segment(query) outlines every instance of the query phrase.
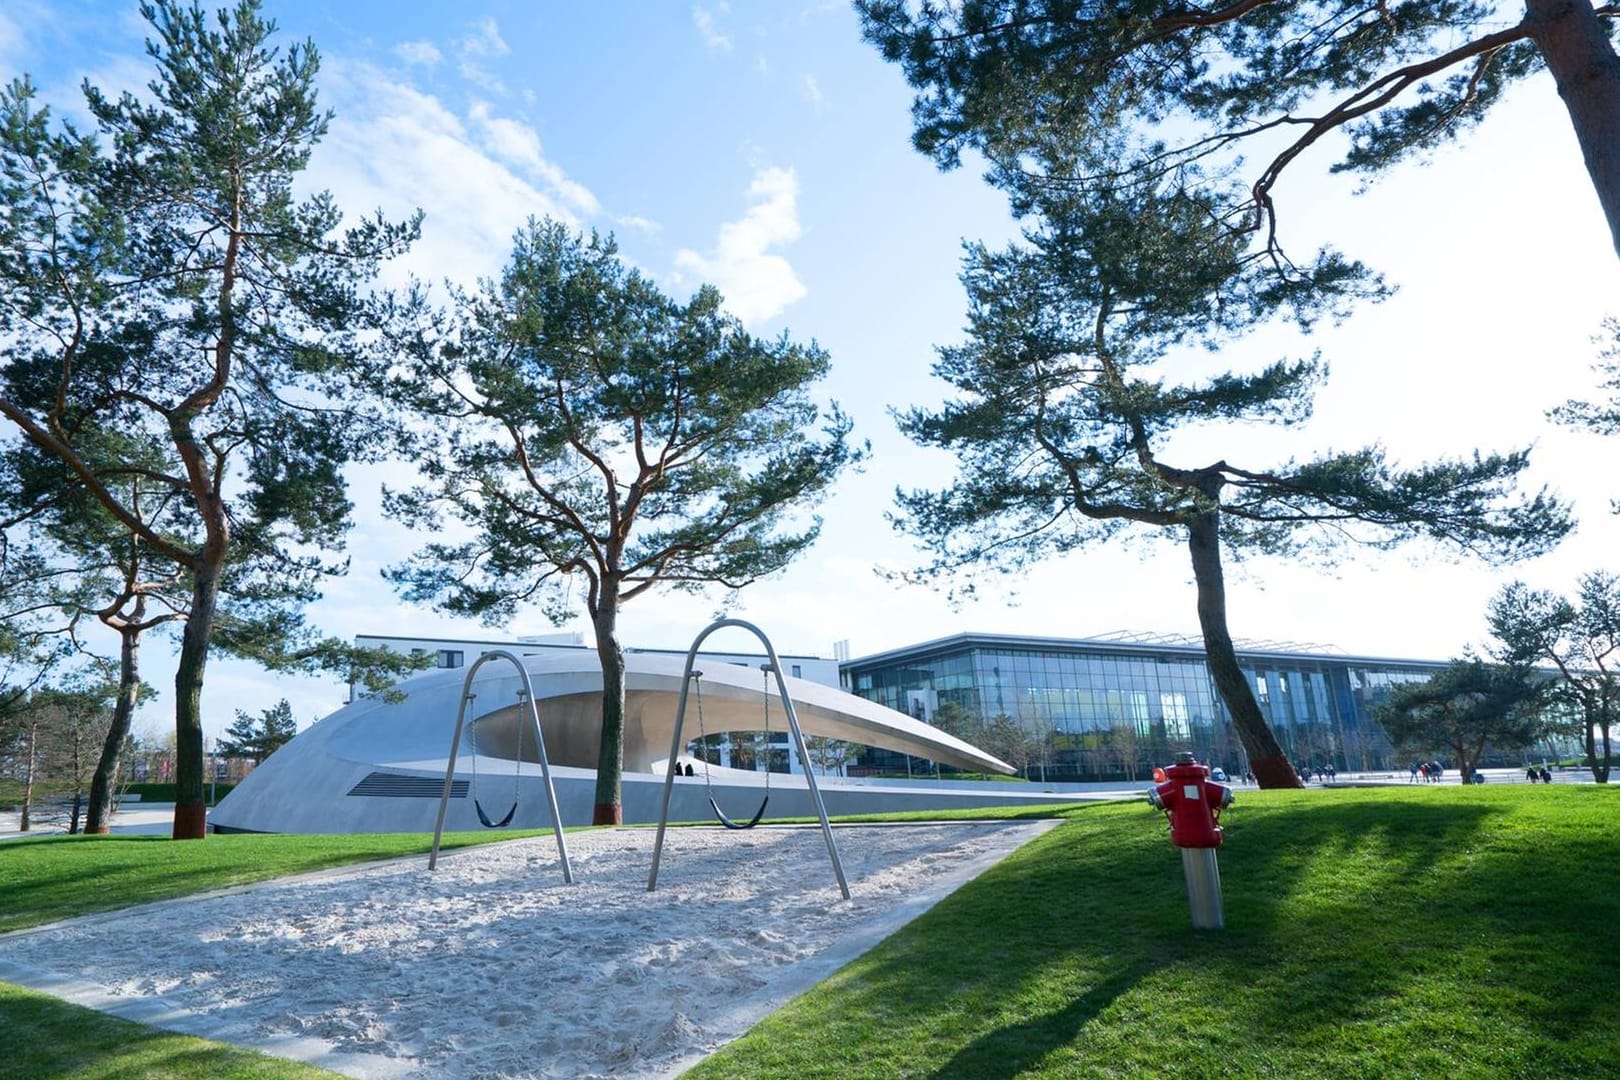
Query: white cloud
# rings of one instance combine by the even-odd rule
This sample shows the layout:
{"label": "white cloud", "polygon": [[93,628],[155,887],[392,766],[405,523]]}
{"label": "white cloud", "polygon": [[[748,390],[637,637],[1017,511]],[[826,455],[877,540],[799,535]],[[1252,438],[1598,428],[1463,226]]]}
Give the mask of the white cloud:
{"label": "white cloud", "polygon": [[[81,10],[74,6],[29,0],[0,0],[0,85],[23,75],[31,79],[38,94],[36,105],[49,106],[56,120],[68,120],[88,132],[97,126],[87,107],[81,85],[87,80],[115,101],[125,91],[146,102],[154,70],[139,44],[152,30],[136,11],[125,11],[114,17]],[[77,50],[78,35],[89,34],[92,22],[96,32],[115,44],[106,48]]]}
{"label": "white cloud", "polygon": [[408,64],[432,67],[443,61],[443,54],[435,45],[427,41],[404,42],[394,48],[393,52]]}
{"label": "white cloud", "polygon": [[[579,189],[564,196],[531,181],[485,144],[491,133],[471,128],[437,98],[392,78],[371,65],[330,62],[323,70],[323,97],[336,111],[333,129],[313,159],[309,179],[313,186],[329,188],[352,216],[379,208],[395,219],[418,207],[427,212],[421,241],[406,260],[389,268],[390,281],[410,270],[432,282],[450,279],[465,284],[497,271],[510,251],[513,232],[530,216],[553,216],[578,228]],[[526,147],[520,131],[505,131],[506,151],[522,155]]]}
{"label": "white cloud", "polygon": [[594,194],[583,185],[569,178],[561,168],[544,157],[538,134],[530,127],[512,119],[494,116],[487,103],[477,102],[470,108],[469,117],[484,137],[485,145],[495,156],[540,178],[564,201],[586,216],[599,214],[602,208]]}
{"label": "white cloud", "polygon": [[501,80],[484,66],[481,61],[508,55],[511,50],[500,34],[498,26],[493,18],[485,17],[477,22],[473,32],[462,39],[458,47],[459,72],[470,81],[491,93],[504,96],[506,89]]}
{"label": "white cloud", "polygon": [[10,71],[15,71],[21,66],[20,59],[24,54],[25,37],[18,24],[0,12],[0,68]]}
{"label": "white cloud", "polygon": [[801,25],[808,24],[814,18],[826,14],[846,9],[848,5],[841,0],[823,0],[818,4],[802,8],[799,15],[799,21]]}
{"label": "white cloud", "polygon": [[655,234],[662,231],[662,227],[658,222],[636,215],[620,215],[614,218],[615,224],[621,227],[647,234]]}
{"label": "white cloud", "polygon": [[815,76],[806,74],[802,76],[801,89],[803,97],[813,105],[819,106],[824,101],[824,95]]}
{"label": "white cloud", "polygon": [[486,102],[475,102],[469,110],[469,117],[485,136],[486,145],[498,156],[512,163],[531,168],[539,166],[543,161],[540,141],[533,129],[513,120],[494,116]]}
{"label": "white cloud", "polygon": [[797,217],[798,180],[792,168],[768,167],[757,172],[747,192],[752,204],[740,220],[722,225],[712,254],[706,256],[684,248],[674,257],[677,270],[717,286],[725,296],[727,309],[748,324],[772,318],[805,295],[807,290],[787,260],[769,249],[795,241],[803,232]]}
{"label": "white cloud", "polygon": [[461,56],[466,57],[477,57],[481,58],[503,56],[510,53],[510,47],[504,40],[494,19],[486,16],[475,24],[475,31],[461,40]]}
{"label": "white cloud", "polygon": [[732,47],[731,38],[718,28],[717,16],[723,16],[729,13],[729,3],[722,0],[711,9],[698,5],[693,7],[692,14],[693,21],[708,48],[723,51],[730,51]]}

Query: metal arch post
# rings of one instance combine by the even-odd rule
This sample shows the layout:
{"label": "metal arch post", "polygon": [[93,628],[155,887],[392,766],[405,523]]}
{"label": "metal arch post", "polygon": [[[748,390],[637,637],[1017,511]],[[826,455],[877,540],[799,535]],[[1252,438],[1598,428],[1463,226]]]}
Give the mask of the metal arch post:
{"label": "metal arch post", "polygon": [[572,884],[573,878],[557,801],[541,730],[537,704],[529,676],[519,657],[505,650],[495,650],[483,654],[470,666],[464,679],[463,688],[447,764],[447,769],[437,816],[428,870],[435,869],[441,841],[467,705],[477,696],[470,692],[474,675],[487,660],[503,658],[511,662],[517,670],[521,684],[520,695],[527,700],[541,767],[545,792],[553,823],[565,883]]}
{"label": "metal arch post", "polygon": [[454,773],[467,705],[476,695],[469,694],[471,670],[464,682],[447,763],[447,768],[438,809],[428,868],[431,872],[436,866],[447,808],[452,789]]}
{"label": "metal arch post", "polygon": [[707,629],[695,640],[688,653],[684,667],[671,746],[661,798],[659,823],[656,833],[647,890],[654,891],[663,847],[678,755],[681,746],[685,714],[694,665],[699,645],[708,632]]}
{"label": "metal arch post", "polygon": [[778,690],[788,719],[789,727],[818,817],[832,865],[843,897],[848,900],[851,896],[830,824],[778,658],[770,641],[759,627],[744,620],[725,618],[713,622],[696,637],[688,653],[677,710],[677,715],[662,797],[660,815],[647,891],[655,891],[673,784],[677,756],[681,746],[685,712],[694,664],[700,645],[712,632],[725,627],[738,627],[752,632],[765,648],[771,670],[775,673]]}
{"label": "metal arch post", "polygon": [[761,634],[784,706],[795,747],[819,818],[828,852],[844,899],[850,899],[850,893],[828,817],[791,698],[787,690],[779,661],[772,644]]}

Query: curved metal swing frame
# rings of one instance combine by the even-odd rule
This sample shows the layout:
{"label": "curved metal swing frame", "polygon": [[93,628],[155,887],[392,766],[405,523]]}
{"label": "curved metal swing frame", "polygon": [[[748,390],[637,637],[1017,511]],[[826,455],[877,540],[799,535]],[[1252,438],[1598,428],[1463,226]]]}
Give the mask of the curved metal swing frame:
{"label": "curved metal swing frame", "polygon": [[[538,752],[544,787],[552,821],[565,883],[574,883],[557,801],[540,725],[537,706],[530,678],[519,657],[505,650],[495,650],[481,655],[469,668],[464,679],[436,822],[428,867],[431,872],[436,867],[461,739],[469,706],[476,696],[471,691],[474,676],[485,662],[496,659],[508,660],[516,669],[520,680],[519,698],[528,703],[528,711]],[[509,822],[516,808],[516,804],[501,825]],[[490,824],[479,808],[479,819]],[[519,741],[521,757],[521,735]]]}
{"label": "curved metal swing frame", "polygon": [[770,672],[774,673],[792,741],[805,776],[810,796],[817,813],[828,852],[842,896],[847,900],[851,896],[828,817],[791,698],[787,690],[780,663],[771,642],[756,625],[743,620],[725,618],[716,621],[699,633],[689,650],[685,666],[661,803],[659,820],[648,883],[648,892],[655,890],[667,824],[678,754],[683,744],[682,737],[689,690],[698,651],[704,640],[715,631],[727,627],[735,627],[749,631],[757,637],[766,651]]}

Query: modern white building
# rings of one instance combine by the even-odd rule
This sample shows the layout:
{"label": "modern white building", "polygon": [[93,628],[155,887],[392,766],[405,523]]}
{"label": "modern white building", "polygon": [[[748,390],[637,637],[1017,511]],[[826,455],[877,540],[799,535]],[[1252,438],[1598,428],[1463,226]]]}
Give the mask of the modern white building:
{"label": "modern white building", "polygon": [[[396,652],[432,656],[434,669],[453,669],[466,667],[491,650],[504,650],[523,656],[552,654],[558,650],[581,651],[594,658],[596,653],[579,632],[562,632],[554,634],[526,636],[510,639],[465,639],[431,638],[378,635],[358,635],[354,642],[360,647],[389,649]],[[840,686],[840,660],[806,655],[778,654],[786,675],[836,687]],[[761,652],[728,652],[705,650],[702,654],[705,663],[725,663],[745,667],[759,667],[767,657]],[[624,650],[627,655],[684,657],[686,651],[628,647]],[[351,682],[349,700],[354,701],[361,693],[360,688]]]}
{"label": "modern white building", "polygon": [[[407,638],[362,640],[436,651],[446,665],[406,680],[392,694],[358,698],[311,727],[273,754],[222,801],[209,818],[216,831],[291,832],[432,831],[443,794],[467,671],[476,665],[448,801],[447,829],[478,830],[482,818],[509,818],[512,827],[545,828],[552,823],[529,712],[515,664],[497,656],[477,666],[485,652],[504,651],[520,662],[533,691],[561,819],[566,826],[591,823],[600,730],[602,677],[594,649],[554,643],[456,642]],[[677,760],[684,767],[673,783],[670,821],[715,820],[711,799],[733,819],[748,820],[766,802],[771,817],[815,815],[804,775],[730,769],[692,757],[690,747],[699,736],[769,729],[773,745],[788,728],[781,701],[758,667],[763,655],[706,653],[698,657],[703,676],[692,684]],[[1009,765],[921,721],[838,689],[837,662],[782,656],[783,679],[804,736],[872,746],[976,772],[1013,773]],[[685,654],[627,649],[622,805],[625,822],[658,821],[685,672]],[[1024,785],[1001,784],[927,787],[827,777],[818,782],[826,809],[833,815],[900,810],[1048,803],[1063,797]]]}

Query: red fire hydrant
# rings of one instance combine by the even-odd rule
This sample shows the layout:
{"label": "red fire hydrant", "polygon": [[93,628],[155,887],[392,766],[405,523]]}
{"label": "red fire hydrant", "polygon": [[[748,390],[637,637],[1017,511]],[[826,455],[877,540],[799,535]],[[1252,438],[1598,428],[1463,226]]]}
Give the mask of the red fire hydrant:
{"label": "red fire hydrant", "polygon": [[1182,851],[1193,926],[1202,929],[1220,929],[1224,924],[1216,849],[1221,845],[1223,836],[1218,817],[1234,800],[1230,787],[1209,781],[1209,769],[1198,763],[1192,753],[1181,753],[1166,771],[1166,781],[1147,792],[1150,804],[1168,817],[1172,843]]}

